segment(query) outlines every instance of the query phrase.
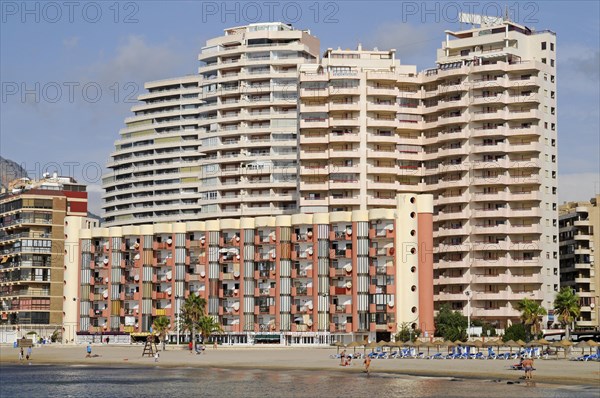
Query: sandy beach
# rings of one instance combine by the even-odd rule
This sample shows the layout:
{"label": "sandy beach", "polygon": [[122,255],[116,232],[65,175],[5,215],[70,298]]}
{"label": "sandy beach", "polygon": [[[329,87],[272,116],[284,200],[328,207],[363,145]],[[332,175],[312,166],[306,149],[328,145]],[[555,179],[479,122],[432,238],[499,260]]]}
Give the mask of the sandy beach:
{"label": "sandy beach", "polygon": [[[330,355],[338,351],[334,348],[293,347],[275,348],[261,346],[245,347],[219,346],[216,350],[210,345],[202,355],[191,354],[185,347],[167,346],[167,351],[161,351],[158,363],[153,358],[142,357],[143,345],[93,345],[92,355],[99,355],[92,358],[86,358],[86,345],[70,346],[55,345],[34,347],[31,364],[90,365],[184,367],[275,369],[321,370],[341,372],[363,372],[362,360],[357,360],[349,367],[339,367],[339,360],[331,359]],[[382,359],[371,361],[371,372],[390,373],[421,376],[456,377],[508,381],[521,379],[523,372],[509,369],[514,360],[437,360],[415,359]],[[578,362],[559,359],[557,360],[536,360],[534,378],[536,382],[569,385],[577,385],[600,386],[600,362]],[[10,346],[1,346],[0,351],[0,365],[19,363],[18,350]]]}

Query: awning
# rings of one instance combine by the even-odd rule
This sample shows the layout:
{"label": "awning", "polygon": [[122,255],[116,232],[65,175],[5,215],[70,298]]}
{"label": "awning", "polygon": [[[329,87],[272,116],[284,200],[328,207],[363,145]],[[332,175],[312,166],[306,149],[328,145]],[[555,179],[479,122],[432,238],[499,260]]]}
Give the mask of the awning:
{"label": "awning", "polygon": [[280,335],[277,335],[259,334],[254,336],[255,340],[275,340],[279,341],[280,339]]}
{"label": "awning", "polygon": [[9,258],[8,256],[4,256],[0,261],[1,264],[2,262],[2,264],[7,262]]}

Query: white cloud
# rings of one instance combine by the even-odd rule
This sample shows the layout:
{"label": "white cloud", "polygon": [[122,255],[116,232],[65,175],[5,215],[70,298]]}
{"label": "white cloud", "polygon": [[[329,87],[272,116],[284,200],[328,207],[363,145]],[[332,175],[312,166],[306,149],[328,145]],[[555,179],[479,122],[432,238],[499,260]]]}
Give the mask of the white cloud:
{"label": "white cloud", "polygon": [[596,195],[600,193],[600,171],[597,173],[584,173],[562,174],[559,175],[559,185],[558,194],[559,202],[562,203],[566,201],[581,201],[588,200]]}

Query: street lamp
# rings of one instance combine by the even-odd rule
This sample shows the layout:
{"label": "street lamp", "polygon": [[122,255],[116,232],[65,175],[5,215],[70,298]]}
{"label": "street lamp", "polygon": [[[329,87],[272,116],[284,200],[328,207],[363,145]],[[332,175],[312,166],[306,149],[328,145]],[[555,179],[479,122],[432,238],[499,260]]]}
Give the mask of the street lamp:
{"label": "street lamp", "polygon": [[179,334],[179,297],[177,294],[175,297],[175,312],[176,320],[175,318],[176,326],[176,336],[177,340],[176,343],[178,346],[180,337]]}
{"label": "street lamp", "polygon": [[467,339],[469,339],[470,335],[470,312],[470,306],[471,292],[467,290],[466,292],[465,290],[465,294],[467,297],[467,319],[468,317],[467,324]]}

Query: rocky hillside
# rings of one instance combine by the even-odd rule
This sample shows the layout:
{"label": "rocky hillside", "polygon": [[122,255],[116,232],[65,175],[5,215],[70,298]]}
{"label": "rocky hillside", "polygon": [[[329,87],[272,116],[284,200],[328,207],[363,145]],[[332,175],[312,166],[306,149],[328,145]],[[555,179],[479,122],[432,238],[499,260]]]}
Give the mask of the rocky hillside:
{"label": "rocky hillside", "polygon": [[0,186],[7,187],[9,182],[17,178],[28,177],[27,173],[22,167],[12,160],[6,159],[0,156]]}

